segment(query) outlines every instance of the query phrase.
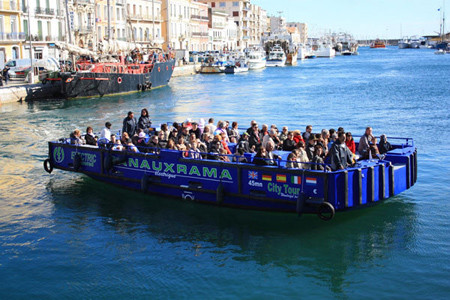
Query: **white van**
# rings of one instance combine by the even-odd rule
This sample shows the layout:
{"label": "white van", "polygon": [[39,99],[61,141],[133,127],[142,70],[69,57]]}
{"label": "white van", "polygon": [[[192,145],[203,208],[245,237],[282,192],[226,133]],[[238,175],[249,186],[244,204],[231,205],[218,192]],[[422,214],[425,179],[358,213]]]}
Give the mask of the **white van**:
{"label": "white van", "polygon": [[[23,74],[20,76],[17,73],[16,75],[16,71],[20,71],[28,68],[31,66],[31,62],[30,59],[13,59],[11,60],[10,60],[4,65],[9,67],[9,71],[8,73],[11,79],[12,78],[16,78],[20,77],[24,76]],[[37,62],[35,61],[37,60],[33,59],[33,63]]]}

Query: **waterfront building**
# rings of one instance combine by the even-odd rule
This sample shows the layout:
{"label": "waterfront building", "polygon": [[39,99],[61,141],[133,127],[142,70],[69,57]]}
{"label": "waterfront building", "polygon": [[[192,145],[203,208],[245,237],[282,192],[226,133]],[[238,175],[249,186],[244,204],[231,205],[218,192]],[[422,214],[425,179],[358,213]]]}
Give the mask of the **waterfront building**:
{"label": "waterfront building", "polygon": [[237,34],[238,28],[236,24],[233,19],[227,13],[219,11],[213,11],[210,7],[209,11],[210,19],[210,41],[209,45],[208,50],[218,50],[229,51],[233,50],[237,48]]}
{"label": "waterfront building", "polygon": [[301,41],[300,34],[298,28],[294,27],[287,27],[287,32],[290,34],[292,42],[293,43],[296,45],[297,45],[302,42]]}
{"label": "waterfront building", "polygon": [[164,40],[164,49],[174,49],[185,50],[189,49],[190,41],[190,14],[191,0],[163,0],[161,8],[163,21],[162,24],[162,36]]}
{"label": "waterfront building", "polygon": [[[0,0],[0,65],[3,65],[4,62],[10,59],[22,58],[23,52],[22,42],[24,41],[25,37],[21,23],[21,5],[19,1],[10,1]],[[24,5],[23,9],[26,9]]]}
{"label": "waterfront building", "polygon": [[[57,58],[59,57],[60,51],[55,46],[55,42],[64,41],[65,31],[66,33],[65,20],[65,10],[63,7],[63,1],[59,0],[41,0],[31,1],[22,0],[22,24],[23,34],[26,41],[24,44],[23,58],[30,58],[30,36],[31,38],[31,54],[34,59],[41,59],[50,56]],[[27,31],[30,27],[30,32]]]}
{"label": "waterfront building", "polygon": [[161,17],[162,5],[162,1],[158,0],[134,0],[132,1],[128,0],[127,5],[127,15],[130,26],[128,26],[128,40],[144,45],[149,45],[162,46],[164,40],[161,33],[162,29],[161,25],[162,21]]}
{"label": "waterfront building", "polygon": [[270,31],[271,33],[284,32],[287,30],[286,21],[284,17],[277,17],[271,16],[273,17],[269,17],[270,21]]}
{"label": "waterfront building", "polygon": [[230,16],[231,16],[238,27],[237,38],[237,49],[242,50],[249,47],[253,44],[259,44],[260,35],[258,36],[259,29],[256,30],[257,23],[256,20],[260,19],[259,25],[261,25],[261,18],[264,18],[265,11],[261,9],[256,9],[256,4],[252,11],[250,0],[224,0],[220,1],[212,0],[202,0],[205,2],[211,7],[213,11],[219,11],[226,12]]}
{"label": "waterfront building", "polygon": [[249,46],[255,46],[260,45],[261,41],[261,38],[267,30],[267,15],[266,11],[257,5],[251,4],[250,6],[251,10],[249,14],[250,21],[249,25],[250,31],[250,35]]}
{"label": "waterfront building", "polygon": [[96,11],[95,18],[96,28],[97,42],[104,40],[109,40],[109,38],[119,40],[126,41],[127,33],[126,34],[127,22],[127,17],[125,3],[126,5],[126,0],[109,0],[109,4],[110,32],[108,32],[108,0],[96,0]]}
{"label": "waterfront building", "polygon": [[188,49],[191,51],[204,51],[208,50],[209,36],[209,22],[208,5],[204,3],[197,1],[192,1],[190,7],[190,23],[189,25],[190,41],[187,45],[186,49]]}
{"label": "waterfront building", "polygon": [[287,25],[287,27],[294,27],[298,29],[300,37],[300,43],[305,44],[307,43],[308,39],[308,27],[307,23],[293,22],[288,22]]}
{"label": "waterfront building", "polygon": [[68,26],[70,30],[70,36],[67,36],[67,42],[70,42],[75,45],[92,51],[96,51],[97,47],[97,36],[95,28],[96,3],[95,0],[68,0],[68,16],[69,14]]}

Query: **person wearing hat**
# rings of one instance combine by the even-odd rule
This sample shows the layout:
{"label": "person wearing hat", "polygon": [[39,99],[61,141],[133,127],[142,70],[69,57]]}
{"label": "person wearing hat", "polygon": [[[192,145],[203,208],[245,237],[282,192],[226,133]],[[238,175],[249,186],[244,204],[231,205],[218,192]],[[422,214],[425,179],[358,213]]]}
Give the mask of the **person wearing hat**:
{"label": "person wearing hat", "polygon": [[105,128],[103,128],[100,135],[100,139],[104,139],[108,141],[108,143],[111,139],[111,134],[110,127],[111,129],[111,124],[110,122],[106,122],[105,124]]}
{"label": "person wearing hat", "polygon": [[241,148],[244,152],[245,153],[253,153],[255,148],[255,146],[254,146],[251,148],[249,144],[249,134],[246,132],[244,132],[241,136],[241,137],[236,148],[237,150],[241,150]]}
{"label": "person wearing hat", "polygon": [[130,137],[134,136],[135,135],[138,128],[138,122],[134,115],[132,111],[129,111],[127,115],[127,117],[125,117],[123,121],[123,125],[122,132],[127,132]]}

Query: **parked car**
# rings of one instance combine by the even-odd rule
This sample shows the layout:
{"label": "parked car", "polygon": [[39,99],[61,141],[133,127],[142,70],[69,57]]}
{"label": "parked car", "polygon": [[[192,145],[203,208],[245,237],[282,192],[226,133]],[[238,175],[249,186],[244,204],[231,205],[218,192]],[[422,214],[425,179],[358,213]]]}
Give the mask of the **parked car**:
{"label": "parked car", "polygon": [[[25,76],[25,70],[31,67],[31,60],[29,59],[13,59],[8,61],[8,62],[4,65],[9,67],[9,73],[8,73],[11,79],[18,78],[24,78]],[[35,58],[34,60],[33,58],[33,63],[36,62]]]}

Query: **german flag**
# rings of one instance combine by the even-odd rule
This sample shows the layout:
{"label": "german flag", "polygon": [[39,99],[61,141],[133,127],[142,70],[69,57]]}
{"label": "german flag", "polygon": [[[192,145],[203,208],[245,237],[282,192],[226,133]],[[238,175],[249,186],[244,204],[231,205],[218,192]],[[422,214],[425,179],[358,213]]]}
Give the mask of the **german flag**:
{"label": "german flag", "polygon": [[262,180],[265,181],[272,181],[272,176],[271,175],[263,174],[262,176]]}
{"label": "german flag", "polygon": [[277,174],[276,177],[276,181],[282,183],[286,183],[287,179],[286,180],[286,175]]}

